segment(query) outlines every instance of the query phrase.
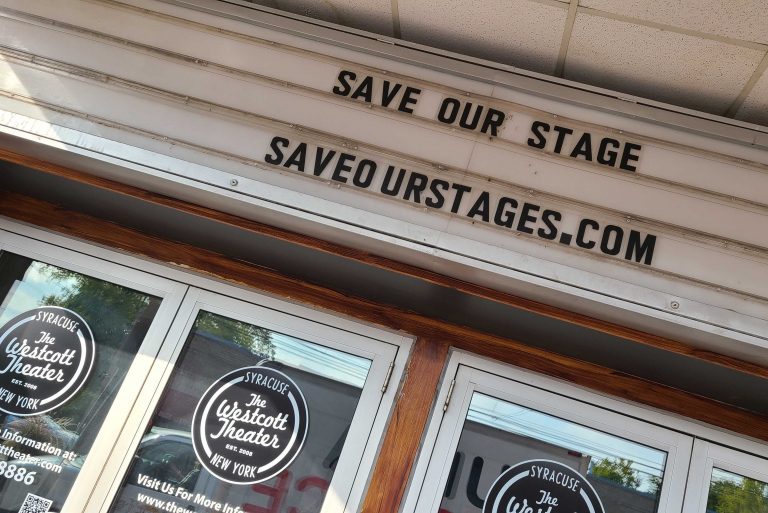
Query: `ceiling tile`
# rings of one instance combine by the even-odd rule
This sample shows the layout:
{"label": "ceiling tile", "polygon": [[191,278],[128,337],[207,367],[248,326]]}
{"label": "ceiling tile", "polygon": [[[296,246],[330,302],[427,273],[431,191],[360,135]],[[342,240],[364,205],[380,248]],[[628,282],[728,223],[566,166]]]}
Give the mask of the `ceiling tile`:
{"label": "ceiling tile", "polygon": [[753,42],[768,43],[768,16],[766,12],[767,5],[765,0],[588,0],[580,0],[579,6],[592,8],[607,12],[722,36]]}
{"label": "ceiling tile", "polygon": [[737,119],[761,125],[768,126],[768,70],[766,70],[756,84],[743,103],[736,116]]}
{"label": "ceiling tile", "polygon": [[402,37],[407,40],[468,55],[503,63],[526,69],[550,74],[554,72],[567,13],[567,4],[546,4],[522,0],[398,0]]}
{"label": "ceiling tile", "polygon": [[392,5],[391,0],[250,0],[246,0],[252,3],[281,10],[308,17],[389,36],[393,36]]}
{"label": "ceiling tile", "polygon": [[565,78],[643,97],[717,114],[723,114],[738,95],[757,67],[763,54],[759,51],[657,29],[579,13],[576,18],[565,66]]}

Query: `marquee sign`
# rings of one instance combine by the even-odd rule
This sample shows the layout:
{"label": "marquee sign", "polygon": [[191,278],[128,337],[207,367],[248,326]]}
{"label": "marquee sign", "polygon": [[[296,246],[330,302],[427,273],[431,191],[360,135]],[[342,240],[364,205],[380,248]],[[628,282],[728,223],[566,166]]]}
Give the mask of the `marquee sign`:
{"label": "marquee sign", "polygon": [[588,217],[566,219],[566,214],[560,209],[511,194],[500,188],[472,185],[422,170],[411,170],[349,150],[342,151],[312,143],[276,136],[271,139],[269,148],[264,157],[266,163],[314,177],[321,178],[435,210],[458,216],[465,219],[565,246],[586,250],[648,266],[652,265],[657,236],[609,223],[603,223]]}
{"label": "marquee sign", "polygon": [[548,460],[530,460],[513,466],[501,474],[492,485],[484,501],[483,513],[605,513],[602,504],[592,485],[580,474],[566,465]]}
{"label": "marquee sign", "polygon": [[201,464],[220,480],[236,484],[251,484],[263,482],[278,474],[290,464],[302,450],[308,430],[309,417],[306,401],[299,387],[285,373],[263,366],[253,366],[232,371],[219,379],[203,394],[195,410],[192,423],[193,448]]}
{"label": "marquee sign", "polygon": [[87,323],[77,313],[64,308],[48,306],[26,311],[10,320],[0,328],[0,411],[17,416],[28,416],[47,412],[65,403],[77,393],[89,377],[95,359],[95,348],[93,335]]}
{"label": "marquee sign", "polygon": [[[159,48],[153,32],[132,35],[130,46],[118,34],[131,15],[119,8],[112,13],[107,27],[84,16],[75,27],[51,27],[42,20],[53,15],[27,7],[2,23],[8,34],[44,29],[46,36],[27,49],[13,44],[0,52],[16,78],[3,86],[0,132],[75,153],[80,152],[113,164],[111,158],[130,163],[117,174],[128,183],[160,190],[177,181],[218,199],[231,198],[259,205],[253,216],[293,211],[296,222],[348,224],[374,238],[391,237],[428,246],[460,258],[508,268],[523,274],[658,308],[681,291],[669,278],[765,298],[766,235],[762,227],[766,216],[765,137],[730,128],[717,137],[680,128],[632,109],[624,111],[616,101],[606,111],[557,97],[557,87],[543,96],[486,73],[483,80],[366,54],[321,52],[312,42],[271,41],[168,22],[158,13],[141,11],[169,36]],[[759,306],[744,315],[740,333],[762,333],[754,324]],[[98,50],[110,58],[86,68],[78,57]],[[239,41],[235,54],[216,52],[211,41]],[[730,320],[737,306],[728,299],[712,306]],[[648,291],[642,299],[617,283],[616,279]],[[108,64],[141,58],[142,66],[115,68]],[[688,313],[705,322],[724,326],[724,318]],[[617,265],[655,272],[651,276],[622,271]],[[54,114],[43,118],[27,112],[34,107]],[[52,93],[62,87],[73,93],[64,97]],[[368,213],[375,227],[359,221]]]}
{"label": "marquee sign", "polygon": [[[419,109],[419,102],[423,95],[436,95],[438,91],[429,91],[422,86],[410,85],[405,82],[342,68],[330,92],[336,95],[398,111],[402,113],[426,118],[448,125],[498,138],[555,154],[624,171],[636,172],[641,154],[642,144],[617,139],[615,135],[601,134],[560,123],[546,122],[533,116],[532,121],[525,116],[526,130],[514,129],[506,130],[508,121],[519,114],[508,113],[508,108],[502,110],[472,97],[446,93],[436,100],[423,102],[430,105]],[[507,107],[498,102],[497,107]]]}

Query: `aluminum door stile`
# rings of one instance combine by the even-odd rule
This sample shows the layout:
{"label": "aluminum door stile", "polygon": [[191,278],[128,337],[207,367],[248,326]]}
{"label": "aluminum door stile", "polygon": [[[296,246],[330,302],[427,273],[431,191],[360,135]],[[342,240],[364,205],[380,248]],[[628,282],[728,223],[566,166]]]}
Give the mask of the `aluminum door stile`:
{"label": "aluminum door stile", "polygon": [[61,513],[74,513],[83,511],[110,455],[128,417],[132,406],[138,400],[140,392],[160,350],[161,344],[172,323],[188,287],[184,284],[139,270],[140,261],[136,259],[134,268],[116,264],[112,261],[116,253],[93,246],[88,254],[47,242],[45,235],[35,239],[25,236],[25,226],[2,222],[0,226],[0,251],[7,251],[155,296],[162,298],[161,304],[116,396],[81,470],[76,479]]}

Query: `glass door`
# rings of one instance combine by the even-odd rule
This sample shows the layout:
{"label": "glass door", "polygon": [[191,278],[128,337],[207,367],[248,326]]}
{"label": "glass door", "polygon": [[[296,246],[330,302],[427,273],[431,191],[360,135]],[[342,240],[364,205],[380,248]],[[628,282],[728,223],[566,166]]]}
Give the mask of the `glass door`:
{"label": "glass door", "polygon": [[0,230],[0,512],[44,513],[65,508],[82,509],[130,411],[125,405],[133,404],[187,287],[178,283]]}
{"label": "glass door", "polygon": [[[472,367],[469,356],[458,366],[453,379],[447,384],[445,414],[430,427],[436,441],[418,498],[410,502],[419,513],[575,513],[652,513],[680,511],[692,438],[615,411],[627,410],[627,406],[563,383],[474,358],[483,368]],[[505,373],[509,378],[494,374],[494,370]]]}
{"label": "glass door", "polygon": [[768,513],[768,458],[742,452],[702,440],[696,440],[694,445],[689,483],[683,513]]}
{"label": "glass door", "polygon": [[[135,513],[147,511],[248,513],[289,513],[340,512],[349,506],[355,484],[365,486],[368,462],[378,446],[378,439],[387,411],[383,406],[387,377],[398,353],[398,346],[330,325],[216,293],[193,289],[187,296],[159,358],[157,374],[148,381],[145,400],[128,426],[138,432],[118,453],[127,455],[113,464],[120,479],[105,485],[103,508],[116,513]],[[249,295],[239,290],[240,298]]]}

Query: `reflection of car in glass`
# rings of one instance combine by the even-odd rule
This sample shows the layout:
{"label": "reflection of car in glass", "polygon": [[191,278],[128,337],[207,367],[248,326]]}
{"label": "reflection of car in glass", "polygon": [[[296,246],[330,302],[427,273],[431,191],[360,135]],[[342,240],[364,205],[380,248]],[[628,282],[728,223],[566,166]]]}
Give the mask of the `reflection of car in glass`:
{"label": "reflection of car in glass", "polygon": [[144,436],[137,450],[134,460],[134,464],[126,484],[139,484],[139,475],[155,478],[189,490],[193,489],[200,472],[200,466],[193,449],[190,434],[182,431],[153,427],[148,434]]}
{"label": "reflection of car in glass", "polygon": [[[174,487],[175,489],[182,488],[189,491],[195,491],[198,485],[201,467],[195,454],[189,432],[163,428],[153,427],[142,439],[136,451],[130,473],[126,478],[123,490],[112,510],[116,512],[147,512],[156,513],[157,507],[147,503],[147,498],[166,502],[170,496],[166,493],[151,488],[150,481],[155,480]],[[194,504],[177,497],[175,501],[178,506],[195,510]],[[139,500],[140,496],[145,498],[144,502]]]}
{"label": "reflection of car in glass", "polygon": [[[39,463],[27,461],[15,460],[7,461],[8,465],[14,464],[18,468],[25,468],[27,473],[36,472],[34,481],[28,484],[21,484],[11,479],[0,480],[0,513],[17,513],[27,494],[31,493],[54,501],[49,511],[54,512],[60,511],[62,505],[83,464],[85,457],[81,455],[71,462],[59,456],[41,456],[36,458]],[[60,467],[60,471],[56,472],[44,469],[41,464],[49,468]]]}

